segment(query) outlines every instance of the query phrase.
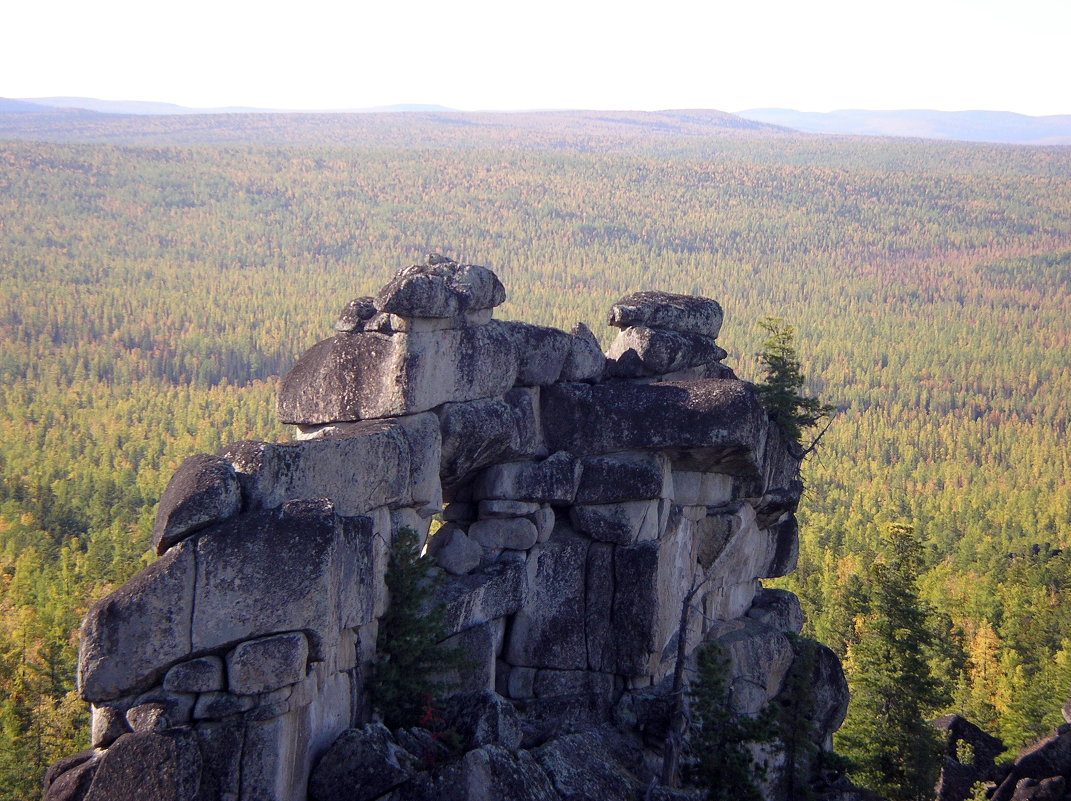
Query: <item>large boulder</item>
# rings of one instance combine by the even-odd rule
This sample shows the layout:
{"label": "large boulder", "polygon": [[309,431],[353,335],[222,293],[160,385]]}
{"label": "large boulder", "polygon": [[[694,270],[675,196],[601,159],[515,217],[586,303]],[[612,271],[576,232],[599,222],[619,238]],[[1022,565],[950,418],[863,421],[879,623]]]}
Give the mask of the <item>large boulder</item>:
{"label": "large boulder", "polygon": [[240,485],[232,465],[226,459],[206,454],[197,454],[184,460],[171,478],[160,499],[153,528],[153,545],[158,555],[163,554],[170,547],[201,529],[231,517],[239,511],[242,501]]}
{"label": "large boulder", "polygon": [[719,362],[728,355],[712,338],[696,334],[682,333],[640,326],[627,328],[620,332],[612,343],[606,355],[609,361],[608,370],[611,376],[626,378],[636,378],[655,375],[663,375],[703,365]]}
{"label": "large boulder", "polygon": [[115,699],[122,695],[148,688],[174,663],[191,653],[191,612],[193,608],[196,571],[194,542],[184,541],[173,547],[119,588],[93,605],[86,614],[81,629],[78,671],[78,687],[83,698],[94,703]]}
{"label": "large boulder", "polygon": [[559,380],[566,360],[572,352],[574,345],[573,338],[567,333],[559,329],[515,321],[502,323],[512,336],[518,360],[516,384],[520,386],[537,386],[551,384]]}
{"label": "large boulder", "polygon": [[521,745],[521,723],[516,710],[511,703],[493,691],[485,690],[458,693],[449,698],[445,711],[445,718],[449,726],[459,734],[466,750],[477,748],[487,745],[494,745],[513,750]]}
{"label": "large boulder", "polygon": [[89,749],[61,759],[51,765],[46,771],[43,783],[44,796],[41,801],[82,801],[88,791],[96,771],[101,755],[96,749]]}
{"label": "large boulder", "polygon": [[243,484],[250,508],[273,509],[294,498],[329,498],[339,514],[353,516],[380,506],[405,504],[413,499],[410,469],[413,457],[423,458],[425,454],[412,452],[405,431],[401,426],[383,421],[367,421],[347,427],[333,437],[296,442],[276,443],[247,441],[228,446],[221,451],[221,456],[232,463]]}
{"label": "large boulder", "polygon": [[395,742],[391,734],[382,724],[374,723],[358,729],[348,729],[339,736],[319,761],[310,776],[309,787],[310,801],[372,801],[411,778],[417,766],[414,758]]}
{"label": "large boulder", "polygon": [[457,577],[443,584],[437,591],[437,600],[445,605],[444,624],[446,631],[451,634],[515,613],[525,602],[528,592],[528,576],[524,560],[519,558],[504,558],[479,571]]}
{"label": "large boulder", "polygon": [[548,448],[585,456],[632,450],[661,450],[672,457],[676,468],[759,476],[769,422],[750,385],[740,381],[711,380],[695,382],[665,382],[645,385],[619,382],[598,384],[566,383],[544,388],[541,394],[541,415]]}
{"label": "large boulder", "polygon": [[[551,741],[534,750],[533,754],[552,782],[562,801],[588,801],[595,798],[601,801],[631,801],[637,796],[637,788],[629,781],[627,768],[614,756],[626,747],[620,743],[620,735],[611,730],[600,729],[570,734]],[[634,758],[630,762],[639,760]]]}
{"label": "large boulder", "polygon": [[197,742],[193,734],[186,730],[177,729],[161,733],[131,733],[119,738],[104,754],[100,761],[85,801],[196,801],[201,780],[202,760]]}
{"label": "large boulder", "polygon": [[394,314],[406,318],[451,318],[463,313],[492,308],[504,302],[506,296],[504,287],[496,275],[486,267],[459,263],[431,253],[427,264],[410,266],[399,270],[394,277],[375,297],[374,304],[379,311]]}
{"label": "large boulder", "polygon": [[716,339],[720,331],[724,315],[720,304],[714,300],[697,296],[676,294],[658,291],[641,291],[624,296],[611,307],[608,320],[610,325],[620,328],[642,326],[689,334],[696,334]]}
{"label": "large boulder", "polygon": [[229,644],[282,632],[306,631],[313,656],[319,659],[322,645],[337,638],[339,630],[364,624],[373,618],[385,563],[384,545],[373,534],[369,517],[338,517],[329,501],[288,502],[280,510],[250,514],[203,534],[198,540],[195,602],[186,615],[192,617],[192,648],[203,652]]}
{"label": "large boulder", "polygon": [[407,415],[427,411],[443,403],[499,396],[514,385],[517,372],[517,356],[511,331],[496,320],[483,325],[441,331],[385,334],[374,332],[342,334],[318,343],[303,354],[281,383],[277,400],[277,413],[283,422],[306,425]]}
{"label": "large boulder", "polygon": [[537,395],[530,390],[519,388],[506,393],[503,397],[445,404],[437,411],[440,422],[441,438],[441,453],[440,474],[444,494],[449,497],[456,486],[473,477],[476,471],[497,463],[545,454]]}
{"label": "large boulder", "polygon": [[629,676],[652,676],[657,682],[672,665],[672,659],[663,657],[677,631],[684,597],[692,582],[696,563],[690,522],[675,514],[667,523],[664,534],[657,540],[642,541],[627,547],[617,546],[613,557],[613,585],[615,589],[609,628],[614,634],[610,642],[602,645],[601,669]]}
{"label": "large boulder", "polygon": [[485,470],[475,482],[474,497],[481,499],[508,499],[552,503],[569,503],[574,499],[581,476],[581,464],[569,452],[559,451],[540,461],[520,461],[499,463]]}
{"label": "large boulder", "polygon": [[779,692],[785,677],[795,657],[793,646],[783,632],[748,618],[717,625],[713,633],[730,661],[728,681],[730,692],[730,702],[736,711],[753,715],[758,713],[765,704]]}
{"label": "large boulder", "polygon": [[803,628],[803,614],[798,596],[787,590],[772,588],[762,588],[756,594],[751,607],[746,615],[778,631],[798,634]]}
{"label": "large boulder", "polygon": [[374,317],[377,313],[374,303],[374,298],[367,296],[362,296],[349,301],[343,308],[334,325],[335,330],[340,333],[360,332],[364,330],[367,321]]}
{"label": "large boulder", "polygon": [[602,504],[668,497],[671,493],[671,475],[668,459],[658,454],[639,452],[620,453],[586,457],[581,461],[582,467],[579,485],[576,492],[576,502],[580,504]]}

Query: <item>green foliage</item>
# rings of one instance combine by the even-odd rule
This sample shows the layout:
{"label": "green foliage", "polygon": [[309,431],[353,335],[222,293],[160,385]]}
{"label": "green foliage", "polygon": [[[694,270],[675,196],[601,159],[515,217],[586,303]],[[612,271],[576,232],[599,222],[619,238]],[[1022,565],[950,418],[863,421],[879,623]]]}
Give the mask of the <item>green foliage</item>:
{"label": "green foliage", "polygon": [[911,526],[896,524],[888,526],[881,560],[873,563],[868,574],[869,612],[859,617],[860,632],[858,641],[849,648],[845,666],[852,700],[844,725],[836,736],[837,747],[854,763],[853,779],[895,801],[922,801],[931,797],[939,766],[940,744],[937,732],[926,720],[949,700],[931,674],[925,651],[935,640],[928,617],[930,612],[919,596],[916,580],[921,564],[921,545]]}
{"label": "green foliage", "polygon": [[[104,117],[13,131],[0,119],[0,149],[0,650],[6,665],[32,665],[50,680],[15,686],[15,669],[0,668],[0,697],[52,705],[72,690],[76,624],[86,607],[151,560],[149,531],[158,494],[181,458],[240,439],[276,439],[285,433],[273,416],[273,378],[323,335],[346,299],[377,290],[395,269],[434,249],[495,268],[510,296],[495,314],[569,329],[579,319],[595,325],[625,292],[651,288],[717,297],[729,313],[720,341],[739,375],[761,376],[759,318],[773,313],[793,322],[806,345],[808,392],[842,409],[808,466],[808,492],[802,501],[799,569],[781,582],[803,600],[808,634],[844,650],[852,646],[859,599],[841,592],[875,555],[883,523],[910,518],[924,544],[919,594],[951,617],[971,656],[964,672],[940,679],[957,687],[954,705],[1001,735],[1012,749],[1060,720],[1057,657],[1069,650],[1071,565],[1071,405],[1071,285],[1071,149],[781,135],[608,134],[595,119],[581,131],[545,117],[477,126],[397,114],[161,118]],[[11,706],[0,711],[0,757],[31,784],[51,752]],[[0,774],[0,801],[22,800],[11,773]],[[77,751],[88,737],[81,722],[66,732]],[[955,661],[931,652],[937,671]]]}
{"label": "green foliage", "polygon": [[817,741],[814,723],[814,693],[815,643],[810,640],[790,634],[795,656],[773,708],[777,742],[781,744],[784,764],[778,779],[780,797],[797,801],[810,801],[815,797],[810,781],[814,762],[820,750],[820,745]]}
{"label": "green foliage", "polygon": [[435,561],[429,556],[421,556],[416,532],[406,526],[395,533],[385,578],[389,599],[388,610],[380,620],[376,648],[376,660],[369,688],[373,706],[378,710],[389,729],[423,725],[437,706],[438,698],[446,686],[442,675],[461,664],[461,654],[440,644],[444,637],[443,606],[434,602],[435,584],[431,570]]}
{"label": "green foliage", "polygon": [[712,801],[761,801],[762,795],[756,783],[765,776],[765,766],[757,763],[749,746],[770,741],[774,736],[773,710],[768,707],[756,718],[732,710],[727,683],[729,660],[718,643],[713,641],[698,649],[696,678],[689,685],[689,707],[691,718],[691,729],[685,765],[689,782],[706,791],[706,798]]}
{"label": "green foliage", "polygon": [[757,323],[767,334],[758,357],[765,374],[764,380],[756,385],[758,397],[772,420],[776,422],[793,442],[801,441],[803,430],[814,426],[834,412],[834,407],[802,394],[805,381],[795,343],[795,329],[779,317],[764,317]]}

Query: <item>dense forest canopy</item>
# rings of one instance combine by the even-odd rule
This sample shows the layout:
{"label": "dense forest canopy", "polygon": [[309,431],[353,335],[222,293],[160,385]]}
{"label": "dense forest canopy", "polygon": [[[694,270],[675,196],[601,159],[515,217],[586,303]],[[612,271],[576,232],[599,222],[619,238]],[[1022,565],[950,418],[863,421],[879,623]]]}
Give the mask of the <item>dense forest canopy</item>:
{"label": "dense forest canopy", "polygon": [[844,651],[852,639],[851,578],[880,551],[880,533],[890,523],[911,524],[924,545],[920,592],[944,617],[934,623],[954,647],[931,656],[953,706],[1018,746],[1056,721],[1071,677],[1071,454],[1066,445],[1071,402],[1071,149],[798,136],[776,132],[630,131],[606,123],[464,126],[459,122],[381,114],[369,122],[261,117],[212,125],[203,118],[112,119],[66,142],[62,120],[0,142],[0,758],[0,799],[28,798],[46,762],[83,746],[85,718],[72,692],[77,623],[86,607],[149,561],[149,530],[158,494],[181,458],[238,439],[287,437],[271,412],[275,380],[305,348],[324,336],[347,299],[374,291],[397,269],[434,250],[495,268],[510,293],[501,315],[569,328],[582,319],[609,345],[604,315],[617,296],[646,288],[717,297],[728,313],[720,340],[742,377],[757,377],[762,317],[778,316],[794,325],[810,391],[841,410],[807,465],[800,570],[785,582],[803,598],[808,631]]}

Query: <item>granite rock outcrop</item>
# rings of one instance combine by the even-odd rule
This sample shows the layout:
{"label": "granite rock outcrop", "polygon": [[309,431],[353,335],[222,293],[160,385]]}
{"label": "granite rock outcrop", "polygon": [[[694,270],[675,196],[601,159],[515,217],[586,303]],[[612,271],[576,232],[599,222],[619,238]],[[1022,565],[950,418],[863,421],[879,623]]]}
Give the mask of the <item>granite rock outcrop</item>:
{"label": "granite rock outcrop", "polygon": [[[218,801],[330,801],[334,799],[631,799],[641,797],[658,769],[678,642],[683,635],[689,655],[703,642],[717,639],[730,659],[731,704],[750,715],[777,698],[797,654],[802,615],[792,593],[761,586],[796,565],[800,451],[768,418],[749,383],[736,379],[717,340],[724,314],[714,300],[654,292],[634,293],[613,306],[609,322],[622,330],[605,355],[582,323],[570,332],[491,318],[506,292],[493,271],[432,255],[425,264],[402,269],[377,295],[346,303],[331,337],[311,347],[282,381],[276,409],[297,430],[293,442],[242,442],[184,461],[163,495],[153,534],[159,559],[88,611],[82,629],[78,689],[92,707],[92,750],[55,765],[44,798]],[[466,743],[454,759],[427,759],[439,747],[416,730],[389,731],[376,721],[366,690],[381,619],[390,603],[383,576],[392,539],[401,527],[413,528],[439,563],[447,639],[466,648],[471,664],[447,710]],[[825,747],[844,716],[848,693],[835,655],[818,648],[813,737]],[[695,608],[681,631],[682,604],[693,587]],[[782,768],[775,749],[768,749],[769,776]],[[130,780],[139,764],[154,775],[151,782]]]}

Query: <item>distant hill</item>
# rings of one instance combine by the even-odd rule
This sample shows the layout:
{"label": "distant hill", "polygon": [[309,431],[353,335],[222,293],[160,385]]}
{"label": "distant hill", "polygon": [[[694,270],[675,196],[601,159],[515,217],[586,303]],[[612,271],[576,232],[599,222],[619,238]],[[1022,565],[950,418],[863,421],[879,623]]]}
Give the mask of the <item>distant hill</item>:
{"label": "distant hill", "polygon": [[4,98],[0,97],[0,113],[11,113],[40,112],[50,110],[47,106],[41,104],[20,100]]}
{"label": "distant hill", "polygon": [[903,110],[888,111],[847,109],[825,113],[766,108],[741,111],[736,115],[747,119],[785,126],[804,132],[817,133],[892,136],[1040,145],[1071,145],[1071,115],[1041,116],[1037,117],[1002,111],[969,111]]}
{"label": "distant hill", "polygon": [[[152,101],[117,101],[83,97],[41,97],[16,100],[0,100],[0,112],[63,109],[76,109],[112,114],[148,115],[234,114],[251,113],[286,113],[290,110],[261,107],[231,106],[207,108],[182,106],[176,104]],[[415,111],[453,111],[449,107],[433,104],[414,104],[396,104],[366,108],[326,109],[319,113],[361,113]],[[6,108],[3,104],[18,104],[26,108]]]}
{"label": "distant hill", "polygon": [[169,103],[150,101],[117,101],[83,97],[40,97],[23,99],[24,102],[48,109],[77,109],[112,114],[153,115],[173,115],[235,113],[266,113],[274,111],[273,109],[251,107],[192,108]]}
{"label": "distant hill", "polygon": [[495,143],[524,148],[601,148],[609,142],[629,142],[677,137],[706,137],[733,134],[786,134],[788,129],[715,110],[695,109],[655,111],[595,111],[573,110],[505,112],[462,112],[435,106],[397,106],[378,111],[342,112],[225,112],[205,113],[163,104],[137,104],[141,109],[155,108],[164,110],[135,112],[101,111],[111,103],[102,100],[96,109],[86,109],[82,98],[50,98],[48,102],[79,101],[83,105],[42,108],[40,114],[0,113],[0,139],[33,139],[47,141],[173,144],[213,143],[409,145],[432,146],[450,142],[471,146]]}

